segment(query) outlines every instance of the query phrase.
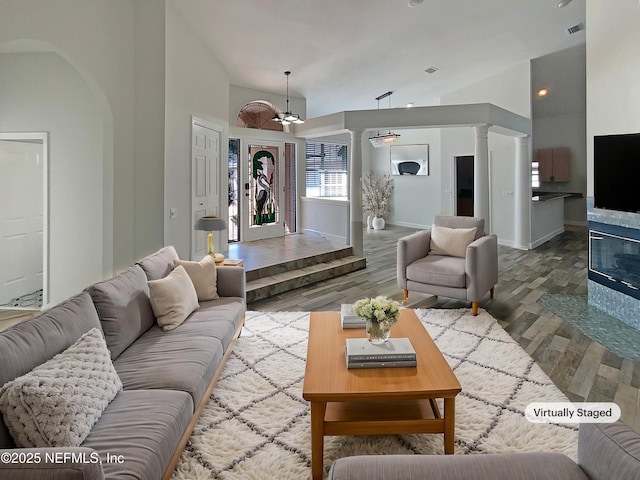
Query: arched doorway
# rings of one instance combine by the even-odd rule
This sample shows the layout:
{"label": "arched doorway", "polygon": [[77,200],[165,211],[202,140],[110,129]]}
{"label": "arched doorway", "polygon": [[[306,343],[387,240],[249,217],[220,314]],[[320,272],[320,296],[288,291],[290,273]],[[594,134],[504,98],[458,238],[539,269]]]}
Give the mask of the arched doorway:
{"label": "arched doorway", "polygon": [[[103,91],[94,78],[55,45],[40,41],[23,39],[3,43],[1,47],[0,74],[3,78],[3,94],[0,98],[0,110],[12,113],[0,118],[0,132],[47,132],[47,156],[51,161],[42,190],[31,195],[41,197],[49,209],[43,209],[42,228],[42,270],[43,290],[42,307],[47,308],[70,296],[88,284],[111,273],[113,265],[113,120],[109,104]],[[25,253],[28,263],[39,257],[35,246],[30,246]],[[7,202],[15,206],[21,204],[19,197]],[[4,249],[10,255],[11,249]]]}

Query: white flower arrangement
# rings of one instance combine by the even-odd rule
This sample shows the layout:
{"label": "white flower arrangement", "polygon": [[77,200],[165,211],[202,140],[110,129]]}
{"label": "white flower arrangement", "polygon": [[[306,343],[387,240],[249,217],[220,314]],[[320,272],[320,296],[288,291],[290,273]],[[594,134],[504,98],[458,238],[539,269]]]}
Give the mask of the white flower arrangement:
{"label": "white flower arrangement", "polygon": [[400,304],[383,296],[378,296],[374,298],[365,298],[357,301],[354,305],[354,310],[355,314],[362,318],[378,324],[386,323],[388,328],[397,322],[400,312]]}
{"label": "white flower arrangement", "polygon": [[378,178],[370,172],[361,179],[362,187],[362,201],[364,209],[370,212],[377,217],[382,217],[389,211],[391,194],[392,193],[391,176],[387,174],[380,178]]}

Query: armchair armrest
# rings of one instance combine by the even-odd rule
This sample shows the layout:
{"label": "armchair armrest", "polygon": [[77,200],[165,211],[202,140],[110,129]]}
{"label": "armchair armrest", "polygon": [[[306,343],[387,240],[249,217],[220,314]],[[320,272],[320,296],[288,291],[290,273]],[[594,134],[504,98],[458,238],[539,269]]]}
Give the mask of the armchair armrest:
{"label": "armchair armrest", "polygon": [[426,257],[429,251],[431,232],[430,230],[426,230],[417,232],[399,239],[397,246],[397,276],[399,288],[406,289],[406,267],[411,263],[418,259]]}
{"label": "armchair armrest", "polygon": [[105,459],[100,458],[98,452],[90,448],[82,447],[62,447],[58,448],[28,448],[0,449],[0,478],[10,478],[16,480],[105,480],[101,462]]}
{"label": "armchair armrest", "polygon": [[219,266],[217,269],[217,288],[218,294],[222,297],[240,297],[246,300],[246,279],[244,267],[234,266]]}
{"label": "armchair armrest", "polygon": [[474,241],[467,247],[465,265],[465,269],[467,277],[467,299],[473,301],[477,301],[492,288],[498,282],[498,265],[497,236],[492,234],[486,235]]}

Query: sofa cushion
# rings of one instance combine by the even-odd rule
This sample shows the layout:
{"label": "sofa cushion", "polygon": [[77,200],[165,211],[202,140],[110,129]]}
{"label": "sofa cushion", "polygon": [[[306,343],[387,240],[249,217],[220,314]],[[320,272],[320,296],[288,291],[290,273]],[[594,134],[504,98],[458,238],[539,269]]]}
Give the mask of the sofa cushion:
{"label": "sofa cushion", "polygon": [[43,447],[80,446],[107,406],[121,389],[122,384],[111,362],[110,353],[99,329],[94,327],[67,349],[28,373],[9,382],[0,388],[0,409],[17,446],[26,447]]}
{"label": "sofa cushion", "polygon": [[612,423],[592,424],[580,424],[579,433],[578,463],[589,477],[593,480],[616,479],[635,479],[640,478],[640,434],[620,421]]}
{"label": "sofa cushion", "polygon": [[148,256],[137,262],[146,275],[148,280],[155,280],[163,278],[171,272],[174,267],[174,261],[179,259],[177,252],[173,246],[167,246]]}
{"label": "sofa cushion", "polygon": [[154,326],[141,337],[113,363],[122,381],[125,390],[158,389],[177,390],[189,393],[192,397],[194,405],[198,404],[221,361],[224,352],[221,342],[210,329],[204,322],[199,328],[184,329],[181,327],[165,333],[159,326]]}
{"label": "sofa cushion", "polygon": [[[117,479],[156,480],[161,478],[181,437],[193,415],[193,408],[191,397],[183,392],[158,390],[126,391],[120,392],[107,408],[100,419],[95,425],[82,446],[94,449],[99,454],[106,478]],[[122,462],[105,462],[107,452],[113,456],[121,456]]]}
{"label": "sofa cushion", "polygon": [[190,261],[174,260],[174,267],[183,266],[190,278],[195,288],[199,302],[208,301],[219,298],[217,291],[217,271],[215,261],[211,255],[206,255],[200,262]]}
{"label": "sofa cushion", "polygon": [[449,256],[462,257],[466,257],[466,250],[469,244],[475,239],[477,228],[449,228],[433,224],[431,230],[430,249],[429,254]]}
{"label": "sofa cushion", "polygon": [[510,453],[504,454],[448,455],[371,455],[340,458],[333,463],[328,480],[358,480],[362,479],[389,480],[421,479],[482,480],[589,480],[577,464],[564,455],[556,453]]}
{"label": "sofa cushion", "polygon": [[407,280],[427,284],[458,288],[464,288],[466,285],[465,260],[464,258],[448,256],[442,256],[429,254],[428,256],[415,261],[408,265],[406,269]]}
{"label": "sofa cushion", "polygon": [[[93,328],[100,328],[100,323],[93,303],[89,294],[84,292],[55,306],[46,312],[0,332],[0,386],[30,371],[70,346],[84,334]],[[10,448],[16,446],[3,423],[0,419],[0,448]]]}
{"label": "sofa cushion", "polygon": [[164,278],[148,282],[150,293],[151,306],[158,323],[166,332],[174,329],[178,326],[194,311],[199,307],[197,294],[193,284],[186,271],[183,266],[178,266]]}
{"label": "sofa cushion", "polygon": [[149,293],[146,276],[139,266],[134,265],[110,279],[93,285],[88,290],[93,300],[101,322],[107,344],[111,352],[111,358],[115,359],[132,343],[155,323],[155,320],[149,299]]}
{"label": "sofa cushion", "polygon": [[200,303],[200,308],[195,312],[191,316],[186,322],[181,325],[181,330],[188,332],[201,332],[206,329],[207,334],[220,340],[225,351],[234,337],[234,333],[240,326],[244,320],[245,304],[243,298],[233,297],[222,297],[216,300]]}

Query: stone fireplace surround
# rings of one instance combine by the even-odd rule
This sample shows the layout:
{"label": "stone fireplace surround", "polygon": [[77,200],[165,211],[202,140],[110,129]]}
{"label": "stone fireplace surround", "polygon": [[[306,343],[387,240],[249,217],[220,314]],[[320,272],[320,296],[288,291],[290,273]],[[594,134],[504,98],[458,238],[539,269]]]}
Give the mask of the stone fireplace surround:
{"label": "stone fireplace surround", "polygon": [[[635,253],[640,251],[640,214],[599,209],[594,208],[593,197],[587,197],[587,217],[589,222],[590,238],[588,296],[589,304],[621,320],[640,331],[640,292],[632,287],[640,287],[637,283],[636,275],[640,275],[640,256],[634,260]],[[605,240],[612,240],[609,248],[591,248],[592,242],[592,235],[603,237],[598,233],[604,233]],[[598,270],[605,271],[607,275],[599,274]],[[608,279],[607,274],[613,277],[615,281]],[[615,268],[622,264],[624,268]]]}

